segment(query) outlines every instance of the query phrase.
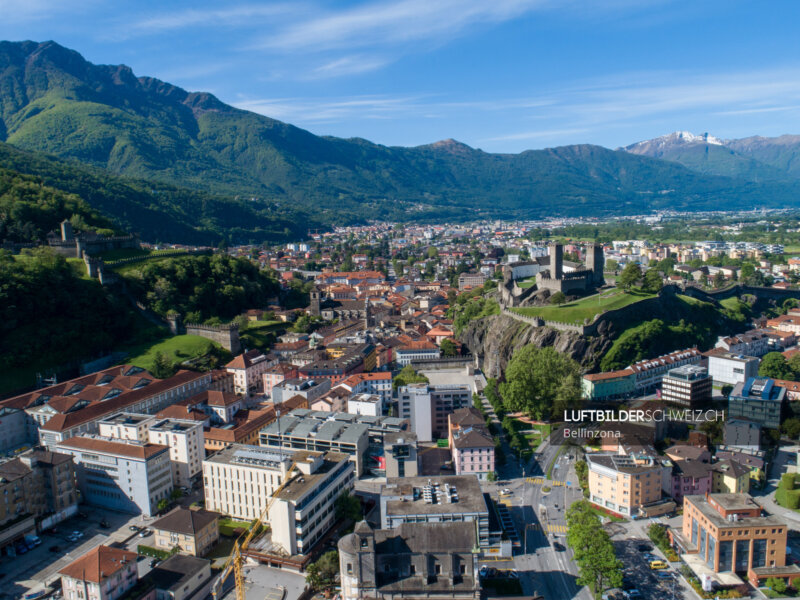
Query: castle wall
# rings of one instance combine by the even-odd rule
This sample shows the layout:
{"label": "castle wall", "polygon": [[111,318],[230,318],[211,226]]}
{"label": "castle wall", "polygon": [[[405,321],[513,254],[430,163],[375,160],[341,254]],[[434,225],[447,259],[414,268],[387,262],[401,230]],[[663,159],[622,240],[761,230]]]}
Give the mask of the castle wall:
{"label": "castle wall", "polygon": [[218,343],[235,355],[241,353],[241,344],[239,334],[238,325],[234,323],[233,324],[217,326],[211,326],[199,324],[185,324],[185,331],[187,335],[197,335]]}

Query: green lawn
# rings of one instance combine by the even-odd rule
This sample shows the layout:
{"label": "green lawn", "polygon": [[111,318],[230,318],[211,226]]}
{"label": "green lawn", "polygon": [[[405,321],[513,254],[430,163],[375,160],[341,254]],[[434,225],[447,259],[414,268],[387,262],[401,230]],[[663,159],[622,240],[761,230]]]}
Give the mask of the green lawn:
{"label": "green lawn", "polygon": [[123,248],[119,249],[115,249],[106,251],[99,254],[98,256],[107,262],[119,260],[133,257],[146,256],[150,254],[150,250],[139,248]]}
{"label": "green lawn", "polygon": [[583,324],[586,319],[593,320],[596,314],[606,311],[618,309],[645,299],[654,297],[654,294],[647,293],[636,290],[626,292],[615,288],[592,296],[558,306],[528,307],[510,309],[515,312],[527,316],[539,316],[546,320],[558,321],[566,323]]}
{"label": "green lawn", "polygon": [[609,520],[613,522],[624,522],[627,520],[618,516],[609,514],[604,511],[600,508],[594,505],[591,505],[591,511],[601,517]]}
{"label": "green lawn", "polygon": [[526,279],[517,281],[517,286],[522,289],[526,289],[531,287],[536,284],[536,280],[535,277],[531,277]]}
{"label": "green lawn", "polygon": [[129,357],[124,361],[128,364],[132,364],[149,370],[153,366],[153,362],[156,352],[162,352],[175,366],[188,359],[200,357],[212,351],[215,347],[220,348],[218,344],[200,336],[190,335],[179,335],[162,340],[141,345],[128,349]]}

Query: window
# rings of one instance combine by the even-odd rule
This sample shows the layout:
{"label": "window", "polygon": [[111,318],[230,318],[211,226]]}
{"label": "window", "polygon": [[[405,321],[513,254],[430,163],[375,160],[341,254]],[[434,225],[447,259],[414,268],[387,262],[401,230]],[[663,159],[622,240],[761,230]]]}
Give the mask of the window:
{"label": "window", "polygon": [[346,570],[348,574],[352,574],[353,571],[351,563],[347,563],[346,568]]}

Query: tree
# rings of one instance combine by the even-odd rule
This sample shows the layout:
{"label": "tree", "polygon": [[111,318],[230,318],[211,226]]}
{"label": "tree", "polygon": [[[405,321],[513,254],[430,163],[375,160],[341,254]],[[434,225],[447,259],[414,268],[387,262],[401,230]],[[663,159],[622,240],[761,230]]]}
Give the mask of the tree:
{"label": "tree", "polygon": [[558,410],[579,405],[581,401],[580,368],[577,362],[549,347],[540,348],[534,345],[527,345],[517,352],[508,365],[505,375],[506,381],[500,385],[500,392],[506,409],[510,411],[521,411],[536,419],[550,418],[556,415]]}
{"label": "tree", "polygon": [[335,509],[337,518],[350,520],[356,522],[363,518],[363,512],[360,500],[356,496],[352,495],[347,492],[344,492],[338,496],[335,502]]}
{"label": "tree", "polygon": [[567,542],[573,550],[575,560],[579,567],[578,584],[587,585],[596,597],[609,587],[618,587],[622,585],[622,562],[616,558],[613,545],[607,532],[603,529],[598,516],[589,502],[584,499],[572,504],[566,514],[567,528]]}
{"label": "tree", "polygon": [[169,500],[165,498],[163,498],[157,502],[157,508],[158,512],[162,512],[168,508],[169,504]]}
{"label": "tree", "polygon": [[720,270],[714,275],[713,282],[715,288],[720,288],[724,286],[727,280],[723,272]]}
{"label": "tree", "polygon": [[662,289],[663,285],[663,281],[661,276],[658,271],[654,269],[650,269],[644,274],[642,289],[650,293],[656,293]]}
{"label": "tree", "polygon": [[785,420],[781,425],[781,431],[791,438],[796,439],[800,438],[800,419],[792,417]]}
{"label": "tree", "polygon": [[640,266],[636,263],[631,262],[627,264],[620,274],[617,280],[618,285],[627,291],[642,277]]}
{"label": "tree", "polygon": [[310,315],[301,315],[295,322],[293,326],[293,331],[300,333],[307,333],[311,330],[312,326],[312,319]]}
{"label": "tree", "polygon": [[551,304],[558,305],[563,304],[566,300],[566,296],[562,291],[558,291],[551,295],[549,300]]}
{"label": "tree", "polygon": [[733,389],[733,385],[729,384],[724,384],[721,388],[721,393],[723,397],[728,398]]}
{"label": "tree", "polygon": [[771,577],[766,580],[765,585],[766,587],[779,594],[782,594],[786,592],[787,586],[785,581],[783,578],[775,577]]}
{"label": "tree", "polygon": [[165,379],[170,377],[174,374],[175,370],[170,360],[160,351],[156,351],[153,360],[153,364],[150,371],[153,376],[159,379]]}
{"label": "tree", "polygon": [[618,260],[614,259],[609,259],[605,261],[605,268],[606,270],[616,272],[619,266]]}
{"label": "tree", "polygon": [[307,566],[306,573],[306,583],[316,591],[319,591],[334,584],[336,574],[339,572],[339,559],[337,550],[332,550],[325,553],[315,562]]}
{"label": "tree", "polygon": [[778,352],[769,352],[763,357],[759,367],[759,376],[777,379],[791,379],[794,375],[782,353]]}
{"label": "tree", "polygon": [[448,357],[453,357],[458,355],[458,349],[455,343],[450,338],[444,338],[440,344],[440,349],[443,356]]}
{"label": "tree", "polygon": [[170,498],[173,500],[177,500],[181,498],[183,496],[183,492],[178,488],[174,488],[170,494]]}

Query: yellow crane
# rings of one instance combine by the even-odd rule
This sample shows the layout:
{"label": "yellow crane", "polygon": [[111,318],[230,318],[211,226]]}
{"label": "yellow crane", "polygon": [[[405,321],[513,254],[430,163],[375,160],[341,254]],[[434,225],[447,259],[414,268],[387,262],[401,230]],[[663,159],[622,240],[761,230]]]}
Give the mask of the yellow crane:
{"label": "yellow crane", "polygon": [[228,576],[233,572],[234,576],[236,595],[236,600],[245,600],[244,575],[243,570],[244,554],[258,529],[257,525],[264,522],[267,518],[269,510],[277,496],[290,481],[292,477],[292,472],[296,466],[296,462],[292,461],[287,471],[284,482],[275,490],[259,517],[251,522],[244,533],[244,539],[241,535],[235,542],[232,550],[220,574],[212,587],[212,593],[214,600],[216,600],[221,589]]}

